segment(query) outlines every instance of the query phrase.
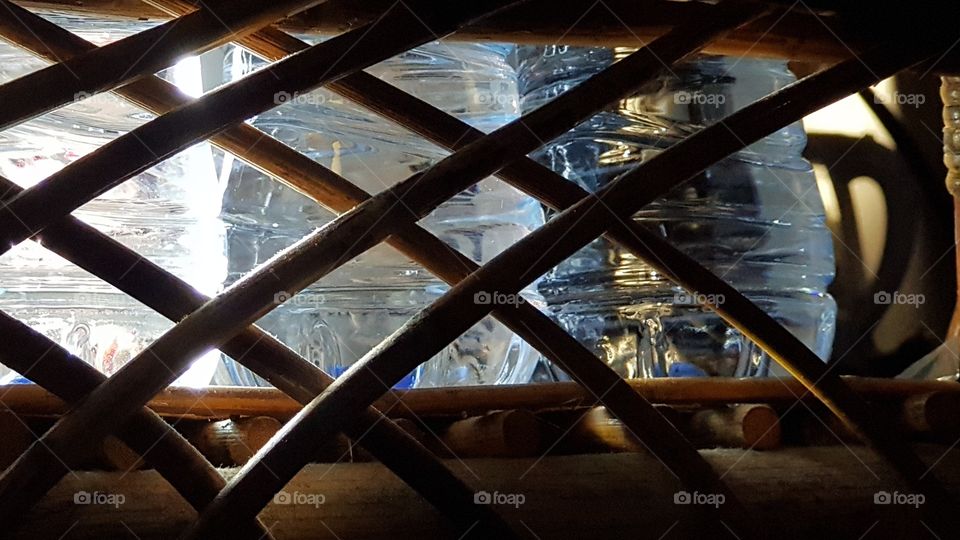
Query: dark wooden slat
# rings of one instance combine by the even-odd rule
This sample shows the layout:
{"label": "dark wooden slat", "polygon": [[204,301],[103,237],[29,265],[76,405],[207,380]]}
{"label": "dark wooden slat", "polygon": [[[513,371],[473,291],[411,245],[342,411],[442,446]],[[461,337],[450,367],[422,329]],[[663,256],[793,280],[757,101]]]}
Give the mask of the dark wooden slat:
{"label": "dark wooden slat", "polygon": [[[225,480],[197,449],[153,411],[142,409],[134,414],[128,422],[121,427],[117,434],[128,446],[142,456],[197,510],[203,510],[225,485]],[[105,380],[105,376],[55,343],[7,314],[0,312],[0,334],[7,338],[7,344],[0,349],[0,360],[3,364],[40,383],[69,403],[74,405]],[[33,475],[47,478],[37,483],[51,488],[69,469],[70,464],[64,461],[56,461],[58,467],[33,470]],[[240,533],[243,538],[272,538],[267,529],[257,522],[247,522],[247,529]]]}
{"label": "dark wooden slat", "polygon": [[[498,313],[499,318],[550,358],[565,366],[597,396],[607,394],[610,386],[619,386],[619,392],[609,393],[609,406],[627,420],[634,431],[646,433],[652,445],[673,470],[686,477],[691,489],[724,492],[730,502],[723,510],[728,514],[738,512],[736,497],[724,488],[695,452],[673,428],[656,415],[646,402],[631,392],[626,383],[575,340],[532,306],[525,305]],[[229,150],[244,154],[247,148],[255,147],[259,149],[253,161],[269,172],[295,178],[293,185],[336,211],[344,211],[368,198],[368,194],[321,166],[242,123],[213,138]],[[133,289],[130,294],[149,305],[158,305],[154,286],[149,286],[150,291],[141,290],[141,284],[158,283],[143,265],[129,265],[132,254],[119,252],[116,247],[99,239],[84,241],[59,237],[45,242],[48,246],[121,288]],[[419,227],[414,227],[405,234],[393,236],[391,242],[449,282],[456,283],[478,267],[473,261],[459,254]],[[28,13],[19,13],[18,22],[31,21],[30,27],[0,24],[0,32],[17,43],[29,46],[41,54],[72,55],[71,46],[89,49],[93,46],[76,37],[65,37],[62,30],[49,23],[44,24]],[[183,102],[166,82],[144,79],[119,90],[120,94],[145,104],[157,113],[167,112]],[[111,261],[111,267],[105,269],[86,255],[90,250]],[[687,448],[685,453],[661,447],[667,440],[674,447]],[[163,282],[182,287],[181,283],[166,275]],[[113,269],[122,269],[123,283],[118,283]],[[646,417],[637,416],[634,410],[648,408]],[[86,246],[80,254],[68,246]],[[742,518],[727,518],[731,523],[744,522]],[[555,351],[566,351],[565,359],[558,357]],[[96,235],[84,229],[83,234],[88,237]],[[314,177],[324,181],[319,186],[317,181],[308,181]],[[356,74],[363,78],[372,78],[364,74]],[[317,189],[326,183],[328,189]],[[592,371],[582,366],[593,365]]]}
{"label": "dark wooden slat", "polygon": [[[463,519],[465,523],[472,518],[482,519],[490,531],[498,531],[502,534],[508,534],[500,521],[489,508],[473,505],[472,498],[459,482],[448,475],[442,478],[431,477],[435,469],[428,466],[416,471],[416,475],[409,474],[403,475],[411,484],[423,491],[432,489],[435,493],[431,499],[449,513]],[[423,462],[424,457],[429,455],[422,446],[409,444],[412,440],[404,433],[391,433],[384,430],[377,430],[366,434],[367,440],[379,444],[385,449],[395,444],[405,443],[407,452],[400,448],[383,457],[383,461],[389,465],[395,465],[412,473],[415,464]],[[462,10],[453,9],[442,14],[446,19],[432,16],[426,17],[426,21],[435,23],[432,28],[439,31],[449,28],[459,17],[470,18],[458,13]],[[304,396],[304,392],[300,392],[300,399],[308,399],[323,389],[314,384],[312,392]],[[502,2],[489,2],[484,5],[492,10],[509,4]],[[430,32],[421,30],[418,34],[422,42],[433,36]],[[389,50],[381,52],[366,50],[366,55],[378,54],[382,56],[390,56]],[[469,11],[474,14],[479,13],[483,6],[471,6]],[[248,342],[244,352],[257,345],[257,341]],[[287,371],[283,378],[291,378],[298,374]],[[350,69],[348,61],[342,60],[343,70]],[[423,453],[418,457],[415,452],[408,451],[412,448]],[[368,427],[376,425],[377,419],[373,418]],[[314,373],[308,379],[316,380],[318,375]],[[401,22],[405,20],[402,13],[399,18]],[[276,356],[277,351],[267,351]],[[307,369],[317,371],[308,365]],[[450,486],[452,480],[457,486]],[[344,45],[344,41],[340,40],[340,46]],[[441,494],[446,494],[446,498],[441,498]],[[365,48],[357,47],[353,51]],[[421,460],[411,459],[417,457]]]}
{"label": "dark wooden slat", "polygon": [[311,89],[368,66],[454,30],[461,24],[514,5],[523,0],[484,0],[473,3],[452,17],[454,9],[438,9],[428,0],[397,5],[375,22],[329,40],[311,49],[216,90],[147,124],[83,157],[9,201],[0,216],[0,254],[92,199],[136,174],[228,126],[275,106],[277,92],[293,93]]}
{"label": "dark wooden slat", "polygon": [[[779,351],[800,351],[811,362],[818,359],[800,341],[737,291],[658,236],[638,224],[629,222],[620,224],[607,233],[608,238],[647,260],[657,269],[690,290],[732,298],[728,306],[713,306],[726,321],[749,336],[765,333],[761,345],[774,359],[789,366],[791,360]],[[380,113],[438,144],[456,150],[481,137],[482,133],[460,121],[374,77],[361,72],[330,84],[331,89]],[[583,190],[530,160],[520,160],[499,171],[498,176],[556,209],[564,209],[587,195]],[[274,29],[266,29],[242,39],[241,44],[271,60],[306,47],[303,43]],[[526,337],[526,317],[516,317],[512,321],[507,313],[506,324]],[[559,350],[568,350],[566,343],[549,337],[550,333],[541,329],[538,334]],[[154,4],[172,6],[183,0],[153,0]],[[568,362],[576,356],[567,355]]]}
{"label": "dark wooden slat", "polygon": [[[258,0],[206,0],[202,8],[182,17],[16,79],[0,86],[0,102],[5,104],[0,110],[0,130],[30,119],[63,105],[82,99],[84,95],[97,93],[114,88],[143,75],[150,75],[170,66],[180,59],[190,54],[210,49],[269,24],[287,15],[321,3],[326,0],[278,0],[266,3]],[[14,17],[14,5],[7,0],[0,0],[0,15],[7,18]]]}
{"label": "dark wooden slat", "polygon": [[[635,77],[648,74],[651,66],[657,66],[661,58],[674,59],[686,54],[673,49],[677,46],[673,44],[662,43],[658,41],[651,46],[657,51],[644,51],[633,57],[633,61],[625,60],[610,70],[617,75],[611,74],[608,78],[618,80],[617,84],[605,85],[602,91],[593,95],[594,101],[584,106],[574,108],[565,111],[566,117],[558,121],[554,118],[552,127],[558,134],[583,117],[578,115],[590,115],[588,107],[600,108],[604,99],[610,99],[610,94],[629,92],[636,81],[625,80],[620,75],[630,73]],[[653,451],[662,459],[671,459],[663,456],[670,456],[678,462],[682,459],[686,462],[687,469],[676,469],[684,481],[692,485],[707,486],[714,490],[727,490],[718,484],[715,474],[707,467],[703,467],[701,460],[687,458],[685,451],[691,447],[684,442],[677,446],[676,441],[683,441],[682,437],[676,436],[666,440],[659,440],[653,445],[660,444],[667,448],[662,452]],[[566,367],[575,373],[584,373],[584,378],[608,384],[597,387],[601,389],[605,386],[604,397],[614,402],[619,401],[623,403],[639,401],[628,385],[590,354],[589,360],[585,360],[581,366],[571,362]],[[647,403],[631,407],[623,407],[621,411],[627,423],[638,426],[658,425],[664,421]],[[724,18],[720,17],[712,22],[718,26],[711,28],[684,28],[694,36],[706,37],[722,28]],[[229,520],[214,520],[201,525],[193,534],[201,537],[218,527],[227,526]],[[243,511],[256,511],[258,503],[252,499],[236,498],[233,503],[241,502]],[[285,269],[281,272],[278,264],[269,270],[270,275],[282,276],[285,284],[287,278],[296,279],[293,273],[287,274]],[[298,254],[291,253],[283,257],[292,267],[296,258],[308,257],[306,249]],[[390,197],[373,215],[382,215],[389,210],[391,201]],[[744,20],[742,11],[736,15],[728,14],[729,18],[726,24]],[[739,527],[741,532],[746,533],[750,531],[750,525],[741,521],[733,522]],[[256,287],[270,286],[264,283],[255,283],[256,278],[252,277],[246,284]],[[355,231],[362,235],[364,228],[371,224],[362,222]],[[688,43],[694,39],[689,34],[682,42]],[[546,344],[534,341],[534,345],[549,348]],[[523,154],[523,149],[514,148],[513,152]],[[229,512],[238,512],[237,506],[230,508]],[[588,85],[584,92],[596,90]],[[531,333],[535,338],[538,334],[537,328]],[[320,274],[312,274],[308,279],[315,277]],[[551,116],[548,112],[542,118]],[[565,127],[563,122],[570,122]],[[296,287],[302,283],[297,281]],[[471,174],[481,174],[475,171]],[[675,36],[683,35],[678,32]],[[318,237],[323,238],[322,232]],[[237,314],[236,309],[231,312]],[[355,233],[352,237],[357,238]]]}
{"label": "dark wooden slat", "polygon": [[[593,197],[560,214],[544,227],[526,237],[456,287],[369,354],[294,418],[281,433],[283,444],[271,444],[252,461],[207,510],[192,532],[194,537],[223,526],[227,520],[257,512],[273,492],[309,459],[312,438],[321,430],[333,429],[344,414],[377,399],[376,384],[398,380],[423,358],[431,356],[490,310],[490,306],[474,304],[472,295],[482,290],[517,291],[532,279],[596,237],[620,215],[629,216],[639,207],[636,185],[643,180],[643,200],[652,199],[719,160],[772,131],[950,45],[942,33],[936,33],[931,40],[918,42],[915,49],[887,46],[784,89],[730,116],[724,123],[706,129],[671,148]],[[924,516],[938,527],[950,522],[948,496],[935,480],[925,475],[926,467],[906,446],[866,413],[864,405],[837,379],[831,384],[825,367],[818,359],[815,366],[803,366],[802,357],[794,363],[810,371],[794,373],[822,400],[834,406],[835,412],[866,432],[871,443],[905,478],[929,497]],[[436,195],[422,191],[438,187],[424,182],[430,172],[417,179],[422,183],[403,186],[396,193],[415,213]],[[339,230],[354,226],[363,208],[347,214]],[[376,206],[377,196],[368,207],[385,213],[390,207]],[[527,127],[534,133],[540,126],[525,118]],[[575,90],[565,95],[586,98]],[[488,159],[495,160],[503,156],[484,154]],[[810,380],[809,373],[816,373],[820,378]],[[629,198],[623,192],[633,187]]]}
{"label": "dark wooden slat", "polygon": [[[124,373],[129,373],[131,372],[131,368],[135,367],[135,362],[131,364],[130,364],[119,373],[112,379],[110,380],[116,380],[124,375]],[[167,351],[165,352],[167,353],[159,355],[162,357],[166,360],[168,365],[170,364],[170,355],[169,353],[174,351]],[[179,355],[179,353],[186,352],[181,349],[178,345],[176,355]],[[143,386],[142,382],[137,384],[142,387]],[[111,411],[112,410],[116,409],[114,407],[110,407]],[[84,433],[85,433],[89,430],[88,429],[84,429]],[[216,299],[213,303],[213,305],[217,303]],[[95,400],[91,399],[88,403]],[[147,394],[148,399],[150,394]],[[272,296],[273,292],[272,294],[271,292],[271,298]],[[113,420],[111,419],[113,418],[109,419],[107,420]],[[188,317],[189,321],[190,317]],[[189,354],[189,352],[186,353]],[[166,370],[166,368],[163,369]],[[55,430],[57,429],[56,427]]]}

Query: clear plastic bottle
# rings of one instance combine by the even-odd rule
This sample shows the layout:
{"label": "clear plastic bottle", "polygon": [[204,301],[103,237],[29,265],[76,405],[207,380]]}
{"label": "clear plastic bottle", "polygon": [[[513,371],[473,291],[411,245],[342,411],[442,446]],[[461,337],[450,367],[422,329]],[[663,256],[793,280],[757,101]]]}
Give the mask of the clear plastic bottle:
{"label": "clear plastic bottle", "polygon": [[[826,289],[835,273],[832,243],[812,168],[801,155],[807,139],[799,122],[778,131],[716,165],[641,210],[634,217],[740,290],[825,359],[829,357],[837,307]],[[699,306],[699,298],[684,292],[644,262],[601,238],[578,252],[545,277],[540,288],[554,318],[625,377],[692,376],[763,376],[783,373],[759,348],[713,313]],[[712,124],[766,94],[796,80],[783,62],[703,56],[675,68],[639,93],[587,121],[538,152],[535,158],[589,191],[594,191],[705,125]],[[631,50],[554,47],[520,47],[517,60],[525,113],[573,87]]]}
{"label": "clear plastic bottle", "polygon": [[[338,375],[448,289],[446,285],[393,248],[381,244],[327,276],[271,313],[258,323],[296,351],[332,375]],[[286,103],[253,119],[254,126],[323,164],[371,193],[377,193],[436,162],[449,152],[322,88],[306,94],[280,96]],[[516,73],[507,60],[508,46],[431,43],[372,67],[366,71],[453,114],[481,130],[489,131],[517,117],[519,106]],[[227,157],[228,182],[223,205],[223,218],[228,224],[229,281],[233,281],[335,216],[309,199],[252,168]],[[485,262],[544,222],[540,205],[497,179],[489,178],[448,201],[420,223],[452,247],[478,262]],[[528,382],[539,358],[537,352],[495,320],[487,317],[399,384],[420,387]],[[227,55],[225,71],[228,81],[265,65],[239,48]],[[226,361],[217,381],[230,384],[258,385],[263,382],[233,362]],[[535,286],[525,291],[529,301],[538,302]]]}
{"label": "clear plastic bottle", "polygon": [[[79,209],[73,214],[209,295],[218,292],[226,271],[222,223],[218,218],[221,193],[209,145],[204,143],[193,147],[118,186]],[[26,323],[107,374],[111,374],[173,325],[164,317],[32,241],[25,241],[0,257],[0,309]],[[74,161],[153,117],[112,94],[100,94],[0,132],[0,175],[26,188],[35,184]],[[83,17],[53,15],[54,22],[100,45],[125,37],[146,27]],[[16,47],[0,41],[0,81],[5,82],[43,67],[47,64]],[[211,353],[198,362],[175,384],[197,386],[209,384],[219,356]],[[187,64],[165,72],[169,80],[200,73]],[[5,370],[2,382],[23,381],[17,374]]]}

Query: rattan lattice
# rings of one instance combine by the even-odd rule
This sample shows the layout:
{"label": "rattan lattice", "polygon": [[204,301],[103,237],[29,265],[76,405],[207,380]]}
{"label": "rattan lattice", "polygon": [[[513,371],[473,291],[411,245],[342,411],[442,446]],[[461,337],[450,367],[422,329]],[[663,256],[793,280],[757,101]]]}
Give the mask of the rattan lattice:
{"label": "rattan lattice", "polygon": [[[188,535],[193,538],[270,534],[255,519],[260,509],[306,464],[322,439],[343,430],[466,531],[488,537],[516,535],[491,506],[473,505],[473,491],[435,456],[369,405],[413,368],[496,308],[471,301],[479,290],[515,292],[589,242],[604,234],[688,289],[727,299],[713,310],[760,345],[857,432],[915,488],[928,495],[925,516],[939,526],[952,520],[949,497],[908,446],[801,342],[733,288],[629,217],[646,203],[759,138],[823,106],[947,49],[955,37],[937,24],[906,42],[883,42],[753,104],[676,145],[592,195],[524,156],[723,35],[780,7],[727,1],[708,8],[709,16],[688,20],[558,99],[487,135],[362,71],[366,67],[523,2],[488,0],[465,3],[397,2],[375,19],[312,48],[275,28],[260,28],[318,1],[219,0],[197,7],[182,0],[148,1],[178,18],[100,49],[15,4],[0,0],[0,36],[56,64],[0,87],[0,128],[9,127],[73,101],[78,94],[111,91],[160,116],[25,190],[2,178],[5,205],[0,215],[0,250],[32,238],[178,323],[109,379],[22,323],[0,313],[3,362],[76,406],[0,477],[0,521],[15,522],[69,470],[68,462],[113,433],[142,455],[201,513]],[[212,299],[70,215],[78,207],[143,170],[205,138],[342,215]],[[275,307],[278,291],[292,295],[372,246],[385,241],[452,285],[451,290],[336,381],[251,324]],[[300,93],[323,85],[454,152],[447,159],[381,193],[370,195],[325,167],[241,122],[274,106],[277,92]],[[305,405],[303,410],[228,485],[194,448],[143,405],[175,379],[198,353],[217,347]],[[698,509],[724,521],[740,537],[762,537],[716,472],[657,411],[601,361],[531,305],[491,313],[593,393],[691,490],[726,494],[728,504]],[[415,223],[450,197],[493,174],[561,212],[556,217],[481,268]],[[153,75],[183,55],[210,48],[232,40],[276,64],[194,100]]]}

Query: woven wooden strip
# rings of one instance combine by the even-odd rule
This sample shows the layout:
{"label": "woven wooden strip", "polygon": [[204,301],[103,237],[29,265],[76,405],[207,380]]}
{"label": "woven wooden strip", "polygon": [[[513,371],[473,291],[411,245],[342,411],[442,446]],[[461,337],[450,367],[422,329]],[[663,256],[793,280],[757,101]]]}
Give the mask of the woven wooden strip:
{"label": "woven wooden strip", "polygon": [[[65,230],[54,243],[58,244],[62,251],[71,251],[75,259],[85,259],[88,269],[107,277],[113,276],[115,285],[125,272],[124,268],[134,268],[125,278],[124,284],[139,289],[141,300],[145,293],[153,301],[154,308],[158,302],[165,315],[178,320],[205,299],[171,276],[145,262],[136,264],[139,257],[106,239],[79,223],[74,223],[70,239]],[[386,422],[380,427],[378,415],[368,414],[354,428],[347,431],[359,439],[365,434],[370,446],[379,448],[380,460],[392,467],[412,485],[442,507],[463,513],[463,508],[457,508],[450,501],[468,500],[471,496],[463,484],[453,477],[438,463],[423,463],[430,455],[403,431]],[[291,357],[297,360],[296,368],[282,369],[268,361],[262,361],[252,367],[282,388],[286,388],[295,397],[307,402],[323,389],[329,381],[327,377],[268,336],[255,333],[234,340],[233,352],[236,357],[252,353],[262,357],[265,352],[272,361],[287,360]],[[175,282],[173,301],[156,283]],[[93,245],[99,246],[92,253],[70,248],[71,245],[88,249]],[[469,513],[490,514],[489,509],[481,508]],[[154,89],[167,90],[162,82],[154,85]],[[436,480],[441,471],[446,474],[446,479]],[[111,254],[120,254],[115,260],[108,261]],[[57,35],[49,32],[42,35],[47,38]],[[260,135],[254,135],[255,143]],[[452,492],[460,490],[460,495]]]}
{"label": "woven wooden strip", "polygon": [[[723,306],[710,306],[730,324],[752,339],[775,360],[792,372],[802,371],[807,366],[818,364],[820,360],[803,343],[743,295],[657,235],[630,221],[615,225],[605,236],[634,253],[687,289],[707,294],[720,295],[727,300]],[[456,151],[484,134],[441,111],[367,74],[358,73],[329,85],[331,89],[391,119],[438,144]],[[584,191],[531,160],[520,160],[501,170],[497,175],[556,209],[564,209],[587,195]],[[267,57],[293,52],[304,45],[274,29],[266,29],[243,39],[240,43]],[[286,44],[285,51],[275,51],[276,44]],[[791,359],[796,357],[803,358],[800,367]],[[176,0],[155,0],[155,4],[164,4]]]}
{"label": "woven wooden strip", "polygon": [[[138,363],[144,365],[150,370],[148,362],[153,362],[153,369],[161,368],[162,375],[166,375],[170,372],[166,372],[167,368],[159,358],[162,358],[170,363],[168,359],[180,357],[182,355],[190,356],[194,349],[191,346],[183,347],[185,343],[181,336],[177,337],[177,331],[157,341],[151,349],[151,352],[162,353],[158,356],[143,355],[147,359]],[[140,392],[144,391],[143,386],[145,386],[142,379],[137,376],[137,368],[142,369],[135,360],[125,368],[112,379],[111,383],[126,376],[130,376],[132,380],[140,380],[141,382],[132,384],[137,388],[132,389]],[[72,429],[70,422],[61,422],[51,433],[57,432],[58,428],[61,433],[60,438],[65,441],[71,439],[71,437],[63,437],[62,434]],[[90,426],[88,422],[79,422],[75,427],[86,426],[86,427],[79,429],[77,434],[87,434],[90,430]],[[214,300],[211,304],[215,310],[218,305],[228,305],[221,301]],[[205,330],[204,335],[212,335],[214,340],[223,338],[215,332],[209,334]],[[98,413],[94,416],[98,416],[100,421],[111,422],[113,418],[104,419],[102,415]],[[101,401],[94,396],[86,403],[96,402]],[[118,409],[113,406],[108,406],[105,408],[114,412]],[[271,287],[270,297],[277,291]],[[181,333],[183,328],[187,328],[189,334],[189,325],[185,326],[181,325]],[[110,392],[106,391],[103,393],[107,399],[113,399],[105,395]],[[152,393],[148,391],[145,394],[147,399]],[[571,119],[567,121],[575,123],[575,119]],[[195,317],[188,317],[186,321],[189,321]],[[233,308],[228,308],[232,315]],[[245,303],[241,297],[241,303]],[[305,283],[300,284],[301,288]],[[223,331],[231,332],[228,329]],[[651,71],[648,67],[646,71]],[[112,417],[117,417],[115,413]],[[68,425],[68,429],[63,427]],[[583,114],[589,114],[588,111]],[[228,317],[220,317],[224,319]],[[53,441],[46,441],[49,443]],[[648,63],[652,64],[652,61]]]}
{"label": "woven wooden strip", "polygon": [[[224,491],[224,495],[210,506],[192,532],[194,539],[227,526],[232,519],[256,513],[274,491],[308,460],[313,440],[319,430],[327,430],[345,414],[377,398],[376,383],[397,381],[421,359],[430,356],[488,312],[491,307],[474,303],[472,294],[485,290],[516,292],[540,273],[592,240],[620,214],[628,217],[637,207],[635,194],[627,198],[623,190],[642,179],[650,189],[649,198],[657,196],[715,162],[760,137],[858,89],[949,45],[939,34],[940,42],[918,44],[918,50],[885,47],[860,60],[847,62],[824,73],[798,83],[734,114],[722,125],[708,128],[669,150],[601,192],[600,197],[616,214],[593,199],[584,200],[499,256],[414,319],[335,382],[330,389],[306,408],[278,434],[285,442],[269,446],[266,454],[261,452]],[[871,432],[871,443],[910,481],[937,502],[924,512],[926,519],[941,525],[953,519],[940,514],[949,508],[947,496],[934,479],[922,478],[925,467],[919,459],[871,418],[855,417],[863,408],[859,401],[852,404],[842,401],[840,413]],[[813,388],[822,399],[846,400],[846,387],[838,380],[841,390]],[[827,379],[825,367],[818,361],[821,380],[804,380],[810,386]],[[279,473],[282,478],[271,486],[271,476]],[[516,268],[531,268],[527,273],[518,273]],[[420,198],[403,199],[409,205]],[[531,131],[539,128],[528,122]],[[825,391],[840,395],[824,396]]]}
{"label": "woven wooden strip", "polygon": [[[9,201],[0,217],[0,254],[128,178],[210,136],[225,127],[276,106],[276,97],[279,92],[293,93],[308,90],[378,62],[454,30],[459,26],[513,5],[523,0],[482,0],[463,7],[444,9],[430,8],[432,2],[425,0],[393,7],[379,20],[329,40],[311,49],[223,87],[154,120],[86,155]],[[421,7],[419,16],[412,11],[411,5]]]}
{"label": "woven wooden strip", "polygon": [[[208,300],[185,283],[79,220],[71,217],[46,230],[37,237],[45,247],[104,279],[174,321],[178,321]],[[441,462],[408,433],[371,408],[345,428],[345,432],[439,508],[466,497],[450,497],[457,492],[470,494],[474,491],[449,472]],[[220,348],[303,404],[308,403],[332,382],[331,378],[259,328],[250,327]],[[34,381],[59,393],[58,383],[81,385],[84,375],[76,371],[87,364],[57,364],[58,377],[55,381],[34,370],[27,373]],[[57,482],[63,471],[51,466],[32,479],[37,489],[19,494],[18,505],[28,507]],[[4,364],[19,371],[31,367],[17,362],[38,357],[12,347]],[[188,473],[183,479],[169,478],[176,487],[202,481],[194,479]],[[207,504],[213,496],[189,500],[192,504]],[[0,182],[0,188],[14,191],[20,188],[14,184]],[[166,452],[165,448],[158,444],[154,453]],[[176,464],[181,452],[169,458]],[[214,495],[224,483],[219,482]],[[168,471],[158,467],[166,477]]]}
{"label": "woven wooden strip", "polygon": [[[4,129],[89,95],[112,89],[143,75],[150,75],[168,67],[184,56],[213,48],[271,23],[287,15],[321,3],[326,0],[278,0],[266,3],[258,0],[206,0],[202,8],[166,23],[37,71],[0,86],[0,102],[5,105],[0,111],[0,129]],[[4,4],[4,10],[13,13],[13,4],[5,0],[0,0]]]}
{"label": "woven wooden strip", "polygon": [[[598,93],[598,89],[589,84],[585,83],[586,85],[582,90],[585,94],[588,93],[596,100],[601,100],[605,98],[596,96],[603,96],[605,92],[609,92],[611,88],[617,88],[618,85],[609,85],[611,79],[619,80],[619,85],[625,84],[622,77],[624,77],[632,73],[635,77],[638,72],[643,72],[652,61],[649,56],[645,56],[642,52],[636,56],[632,57],[635,61],[625,60],[610,70],[611,72],[607,80],[602,83],[602,88]],[[302,278],[297,275],[298,270],[291,268],[297,265],[296,261],[297,258],[306,258],[310,252],[305,249],[295,254],[292,253],[287,256],[283,257],[286,267],[278,261],[278,264],[274,265],[273,268],[269,269],[269,275],[278,277],[282,277],[284,283],[289,283],[286,279],[297,280],[294,286],[297,287],[309,282],[301,283]],[[244,284],[250,286],[250,291],[245,292],[249,292],[256,288],[269,285],[263,283],[262,275],[259,280],[258,277],[252,277]],[[381,206],[377,208],[375,205],[376,211],[372,215],[382,215],[390,210],[389,209],[390,198]],[[361,221],[362,225],[358,226],[354,228],[352,238],[356,239],[356,234],[363,234],[364,229],[372,224],[369,223],[365,223]],[[592,362],[588,362],[589,365],[584,367],[592,368],[594,366],[598,366],[601,368],[601,372],[606,370],[605,366],[600,365],[595,359],[591,357]],[[624,396],[629,396],[636,397],[629,389],[627,385],[623,384],[621,388],[625,389]],[[558,125],[554,124],[551,128],[562,132],[564,128],[569,126]],[[638,414],[642,417],[644,410],[638,411],[631,411],[636,419]],[[601,380],[601,374],[594,372],[592,376],[595,380]],[[577,113],[566,110],[569,116],[573,117]],[[568,103],[558,102],[560,107],[569,105],[569,99]],[[644,421],[649,422],[650,418],[643,418],[643,421],[638,422],[638,426]],[[703,474],[698,476],[699,480],[694,480],[696,481],[703,482]],[[333,258],[328,254],[323,252],[324,258]],[[514,149],[514,151],[520,153],[525,151],[522,149]],[[571,108],[575,112],[579,110],[576,106]],[[338,249],[342,249],[340,245],[332,244]],[[322,231],[318,236],[322,239],[324,235]],[[622,382],[616,376],[613,376],[614,380]],[[527,127],[533,128],[532,124],[527,124]],[[416,212],[421,212],[421,210],[418,206]],[[339,254],[335,254],[332,256],[339,258]],[[348,245],[346,249],[350,249],[353,247]],[[233,311],[234,316],[238,314],[236,311]],[[655,47],[660,43],[658,42],[653,45]],[[545,117],[550,117],[549,113],[545,115]],[[706,30],[700,30],[701,34]],[[665,48],[670,49],[665,44]],[[209,331],[209,327],[205,326]],[[204,533],[197,533],[202,535]],[[617,70],[620,70],[618,74]],[[588,108],[591,105],[587,105]],[[697,472],[702,473],[702,471]]]}
{"label": "woven wooden strip", "polygon": [[[112,284],[174,321],[178,321],[208,300],[177,278],[74,218],[66,218],[63,222],[46,230],[37,237],[45,246]],[[315,198],[329,201],[334,209],[350,208],[368,195],[336,174],[248,125],[239,124],[215,136],[212,140],[228,150],[233,151],[271,173],[292,177],[294,186]],[[371,409],[345,431],[438,507],[442,501],[465,499],[452,495],[456,492],[473,493],[402,430]],[[333,380],[258,328],[250,328],[220,348],[301,402],[308,403]],[[0,21],[0,34],[42,56],[65,57],[95,46],[25,10],[15,11],[16,21]],[[160,115],[190,100],[168,83],[155,78],[145,78],[119,89],[118,93]],[[10,193],[17,193],[21,188],[9,182],[0,186]],[[457,268],[457,260],[447,263]],[[26,506],[30,503],[22,499],[20,503]]]}
{"label": "woven wooden strip", "polygon": [[[219,492],[226,482],[216,469],[183,437],[155,413],[147,409],[141,409],[116,433],[128,446],[146,459],[195,509],[202,510]],[[0,349],[0,361],[53,392],[70,404],[75,404],[105,380],[105,376],[52,341],[7,314],[0,312],[0,333],[7,338],[6,345]],[[46,467],[36,469],[32,472],[39,478],[35,485],[42,488],[44,492],[22,493],[22,497],[38,499],[68,472],[69,464],[53,455]],[[240,534],[269,538],[268,532],[261,524],[247,522],[251,529]]]}

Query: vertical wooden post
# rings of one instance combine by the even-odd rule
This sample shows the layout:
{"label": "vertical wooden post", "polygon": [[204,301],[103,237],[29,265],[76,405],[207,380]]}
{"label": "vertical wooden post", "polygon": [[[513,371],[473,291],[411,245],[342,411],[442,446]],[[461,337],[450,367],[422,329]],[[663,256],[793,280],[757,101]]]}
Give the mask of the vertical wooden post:
{"label": "vertical wooden post", "polygon": [[[948,192],[953,196],[954,204],[954,223],[955,239],[960,240],[960,76],[946,76],[942,77],[941,93],[944,127],[943,133],[944,155],[944,162],[948,170],[946,185]],[[948,332],[948,339],[960,337],[960,293],[951,321]],[[958,286],[960,292],[960,250],[955,250],[957,259]]]}

